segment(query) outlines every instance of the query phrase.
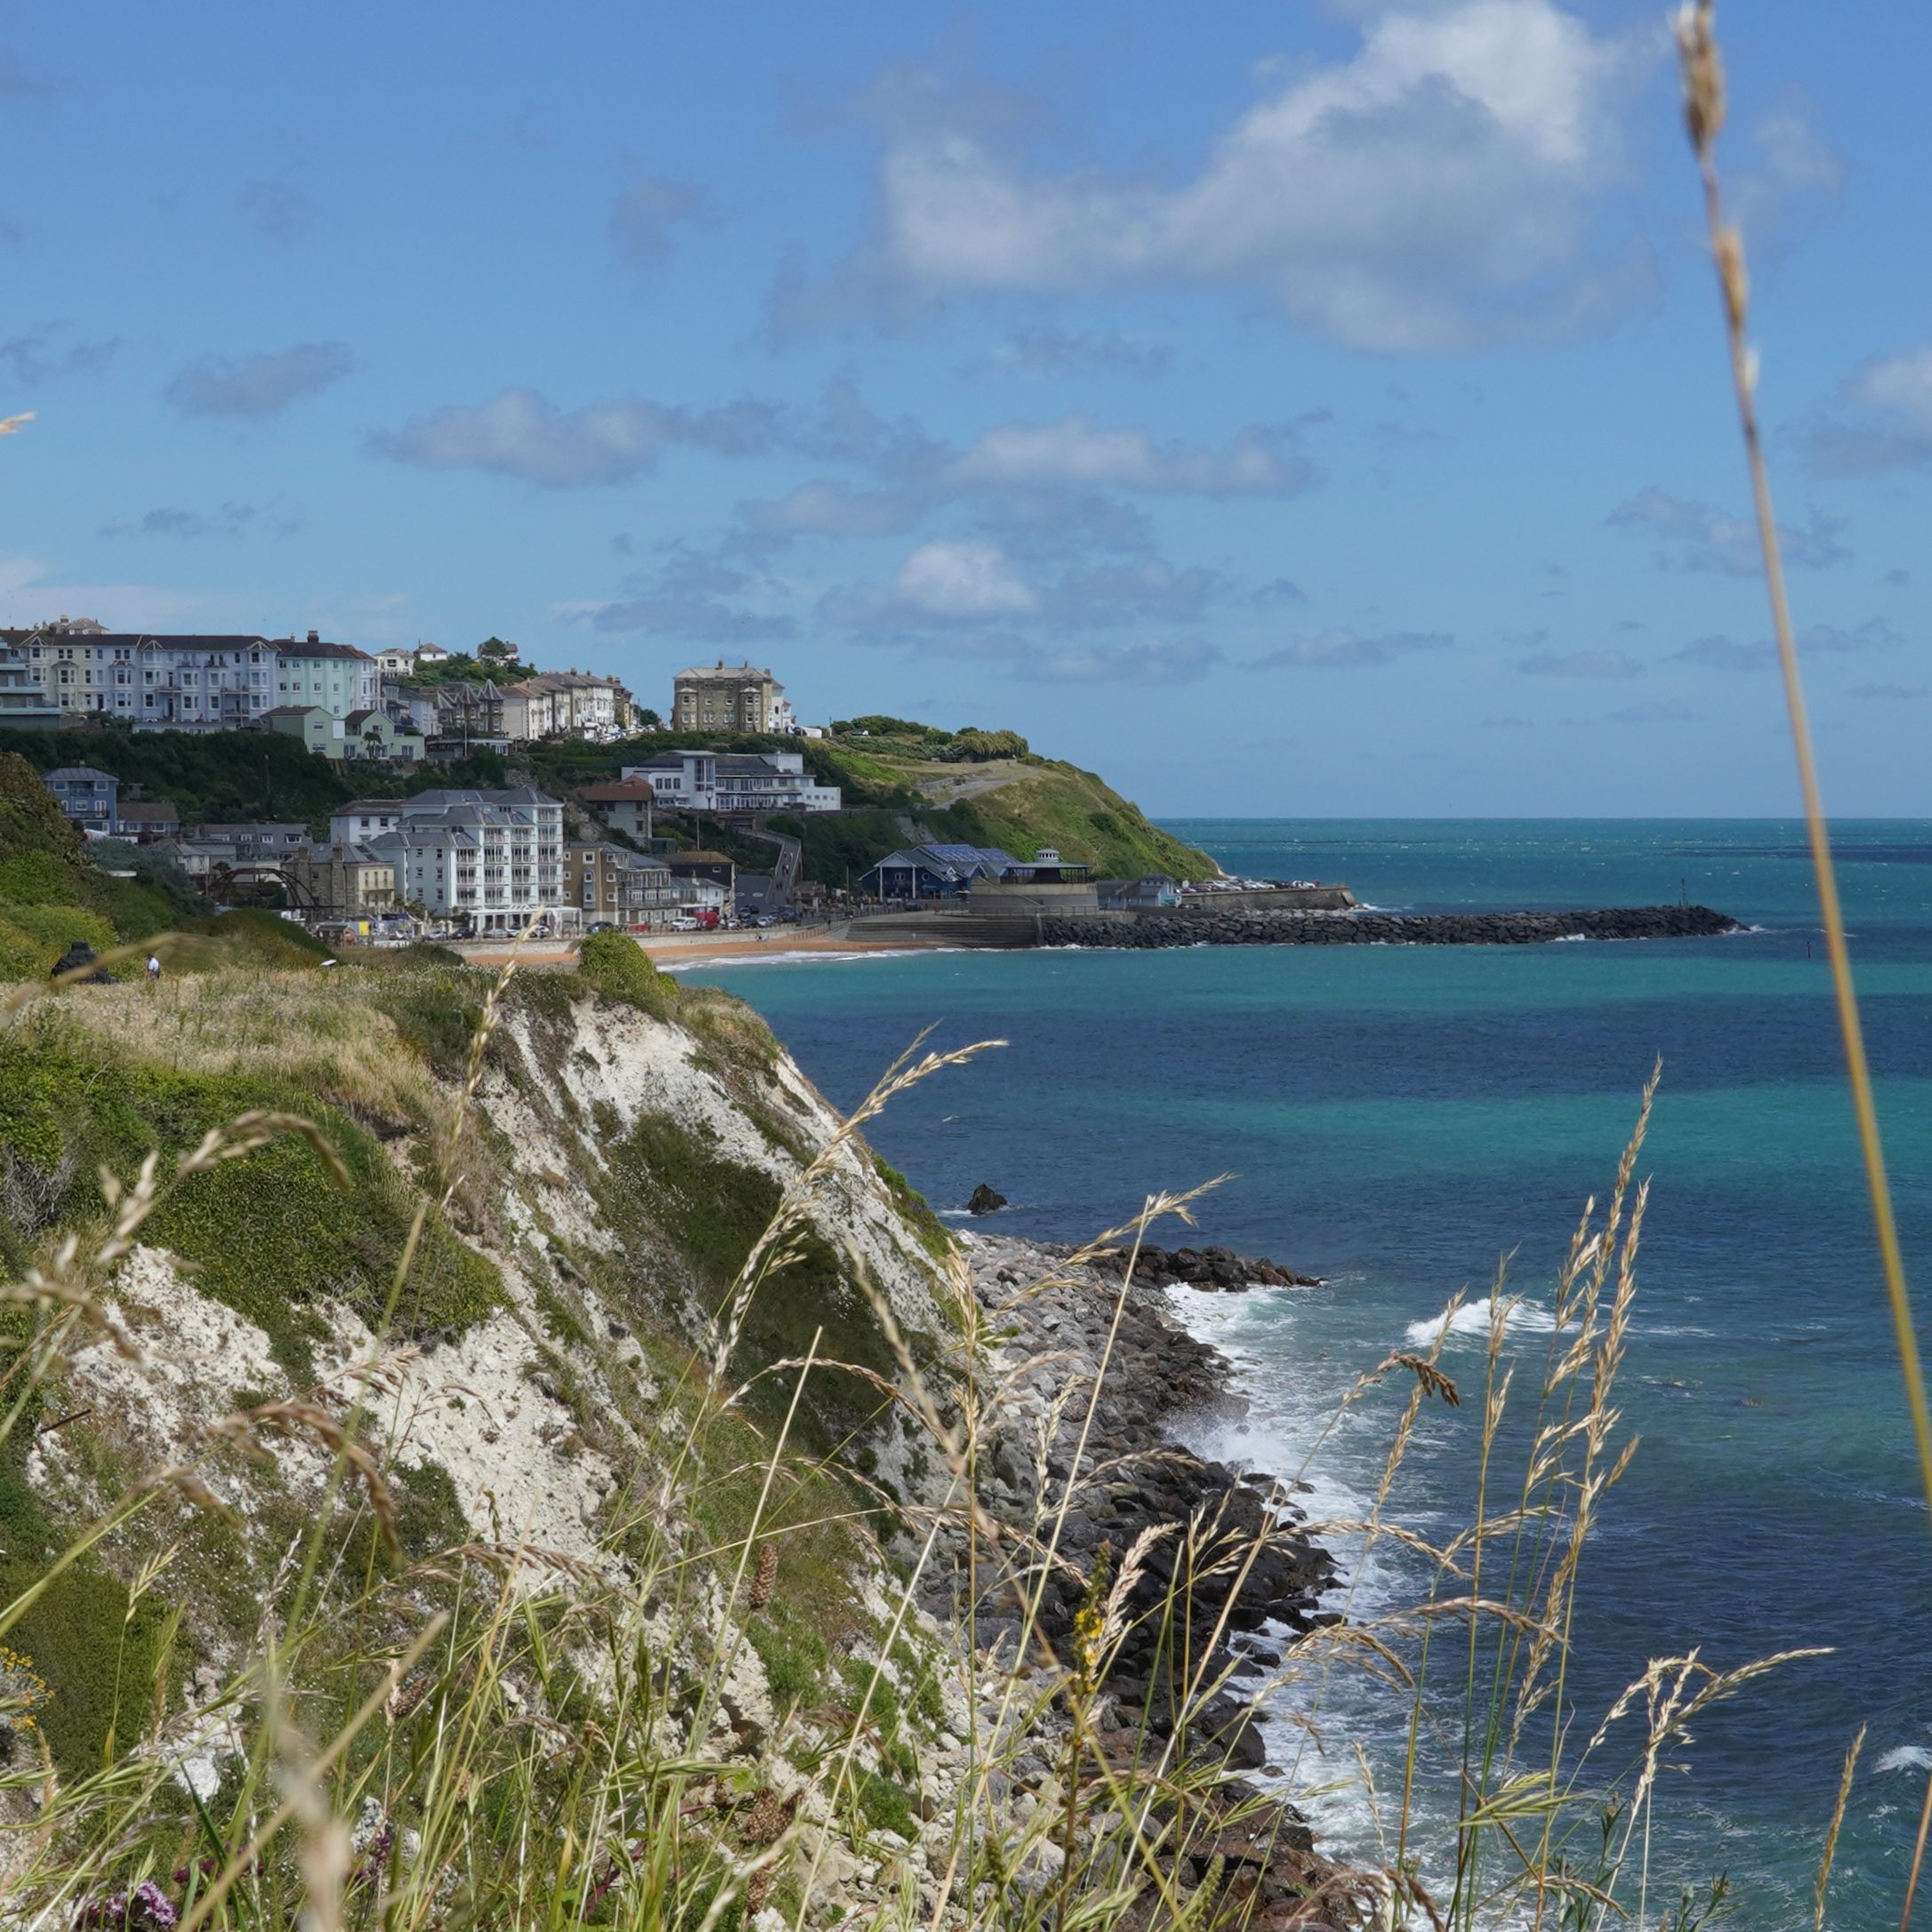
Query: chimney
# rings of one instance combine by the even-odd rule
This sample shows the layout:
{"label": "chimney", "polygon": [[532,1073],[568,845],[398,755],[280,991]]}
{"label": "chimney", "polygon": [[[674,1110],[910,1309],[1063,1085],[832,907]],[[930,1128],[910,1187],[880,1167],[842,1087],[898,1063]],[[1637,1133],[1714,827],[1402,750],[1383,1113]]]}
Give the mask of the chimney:
{"label": "chimney", "polygon": [[319,642],[318,632],[311,628],[307,633],[307,642],[312,645]]}

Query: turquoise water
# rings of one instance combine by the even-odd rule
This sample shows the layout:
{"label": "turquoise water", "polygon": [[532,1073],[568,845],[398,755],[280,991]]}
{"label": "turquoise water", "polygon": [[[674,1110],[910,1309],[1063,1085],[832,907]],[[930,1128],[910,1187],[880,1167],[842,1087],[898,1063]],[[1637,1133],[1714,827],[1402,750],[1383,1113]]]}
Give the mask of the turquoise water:
{"label": "turquoise water", "polygon": [[[1002,1229],[1075,1239],[1131,1213],[1147,1191],[1232,1174],[1203,1209],[1202,1235],[1330,1278],[1323,1290],[1190,1300],[1188,1314],[1243,1361],[1256,1413],[1231,1450],[1276,1469],[1298,1459],[1339,1393],[1461,1288],[1480,1297],[1506,1251],[1515,1287],[1545,1292],[1586,1195],[1606,1190],[1654,1058],[1664,1077],[1642,1170],[1654,1180],[1622,1407],[1643,1444],[1591,1550],[1573,1695],[1587,1730],[1650,1657],[1698,1646],[1719,1666],[1799,1646],[1834,1646],[1710,1713],[1659,1804],[1652,1866],[1665,1877],[1727,1869],[1741,1889],[1739,1924],[1809,1924],[1809,1888],[1844,1748],[1869,1724],[1829,1922],[1844,1929],[1893,1924],[1932,1740],[1932,1542],[1915,1484],[1799,827],[1786,823],[1197,822],[1172,827],[1238,872],[1346,880],[1365,902],[1405,910],[1704,901],[1760,929],[1728,939],[1493,948],[1308,948],[943,954],[707,968],[761,1009],[831,1097],[849,1105],[922,1026],[944,1045],[996,1036],[1010,1046],[906,1098],[873,1136],[938,1206],[956,1207],[982,1179],[1012,1198]],[[1932,1296],[1932,822],[1841,825],[1841,870],[1909,1269]],[[1391,1507],[1426,1534],[1464,1521],[1472,1410],[1431,1413]],[[1311,1471],[1324,1500],[1358,1508],[1386,1448],[1388,1405],[1353,1417]],[[1361,1742],[1385,1778],[1394,1761],[1385,1701],[1334,1695],[1335,1743]],[[1323,1822],[1337,1843],[1373,1849],[1369,1810],[1338,1757]],[[1404,1558],[1385,1553],[1361,1581],[1360,1610],[1409,1593]],[[1452,1340],[1451,1373],[1479,1371],[1479,1343]]]}

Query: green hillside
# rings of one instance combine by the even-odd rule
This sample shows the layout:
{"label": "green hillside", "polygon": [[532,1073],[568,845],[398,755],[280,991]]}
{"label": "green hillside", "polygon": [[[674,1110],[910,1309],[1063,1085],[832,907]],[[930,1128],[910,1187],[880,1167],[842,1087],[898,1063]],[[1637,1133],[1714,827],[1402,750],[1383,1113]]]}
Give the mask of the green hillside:
{"label": "green hillside", "polygon": [[[0,981],[42,978],[70,945],[79,940],[99,953],[166,931],[175,936],[166,951],[171,973],[240,962],[276,967],[316,965],[322,950],[308,935],[269,913],[241,911],[214,916],[186,890],[148,881],[117,877],[97,865],[94,850],[62,813],[29,762],[16,753],[0,749]],[[118,973],[131,977],[135,968],[124,963]]]}
{"label": "green hillside", "polygon": [[82,839],[25,759],[0,750],[0,979],[41,977],[76,940],[100,951],[158,931],[169,924],[177,908],[165,894],[135,882],[111,878],[96,868]]}
{"label": "green hillside", "polygon": [[[1012,731],[946,730],[877,716],[851,721],[824,739],[656,731],[613,745],[566,741],[532,745],[508,759],[485,753],[457,764],[423,767],[407,776],[379,768],[344,773],[282,734],[24,730],[10,734],[6,744],[36,769],[85,761],[179,807],[184,822],[280,818],[320,827],[331,809],[366,790],[408,793],[436,786],[529,782],[562,796],[670,748],[798,751],[819,780],[842,787],[848,811],[774,823],[802,839],[804,876],[841,887],[893,849],[921,839],[997,846],[1028,859],[1043,845],[1093,865],[1102,877],[1163,873],[1187,879],[1214,876],[1213,860],[1159,829],[1097,775],[1036,753]],[[693,843],[735,845],[708,825],[672,820],[664,828]],[[748,865],[769,864],[770,848],[753,845],[737,853]]]}

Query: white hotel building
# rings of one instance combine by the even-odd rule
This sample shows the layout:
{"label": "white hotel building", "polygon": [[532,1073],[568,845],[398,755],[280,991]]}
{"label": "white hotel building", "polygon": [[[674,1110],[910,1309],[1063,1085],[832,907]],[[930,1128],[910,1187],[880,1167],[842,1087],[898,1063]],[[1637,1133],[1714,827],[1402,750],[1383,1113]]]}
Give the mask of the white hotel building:
{"label": "white hotel building", "polygon": [[[578,914],[566,898],[562,804],[531,787],[500,790],[432,790],[402,801],[354,801],[331,816],[331,836],[335,842],[360,844],[393,863],[397,898],[434,917],[457,920],[477,933],[515,933],[538,917],[574,928]],[[370,824],[384,820],[389,827],[371,833]]]}

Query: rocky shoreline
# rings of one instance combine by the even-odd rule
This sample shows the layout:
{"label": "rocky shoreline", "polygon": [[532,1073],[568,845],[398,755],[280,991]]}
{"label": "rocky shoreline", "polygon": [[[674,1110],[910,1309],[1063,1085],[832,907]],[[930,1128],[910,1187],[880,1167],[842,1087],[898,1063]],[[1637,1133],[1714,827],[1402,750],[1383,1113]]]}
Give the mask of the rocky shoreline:
{"label": "rocky shoreline", "polygon": [[1144,1242],[1134,1255],[1124,1248],[1096,1262],[1096,1268],[1116,1278],[1124,1275],[1131,1259],[1134,1286],[1163,1288],[1179,1284],[1207,1291],[1238,1292],[1259,1286],[1323,1286],[1323,1278],[1300,1274],[1264,1258],[1240,1256],[1222,1246],[1169,1250]]}
{"label": "rocky shoreline", "polygon": [[1148,915],[1129,920],[1045,917],[1038,922],[1038,945],[1101,948],[1167,948],[1209,945],[1528,945],[1561,940],[1717,937],[1744,930],[1735,919],[1703,906],[1659,906],[1564,912],[1524,911],[1477,914],[1420,914],[1272,911],[1219,914],[1205,911]]}
{"label": "rocky shoreline", "polygon": [[[975,1292],[999,1339],[993,1365],[1008,1379],[1002,1423],[982,1461],[981,1503],[1009,1536],[1005,1569],[981,1575],[970,1625],[980,1646],[1010,1653],[1024,1637],[1019,1599],[1058,1520],[1057,1550],[1080,1574],[1057,1566],[1042,1590],[1036,1638],[1062,1658],[1069,1654],[1084,1578],[1105,1562],[1115,1570],[1143,1534],[1195,1524],[1191,1558],[1171,1531],[1149,1546],[1130,1602],[1148,1616],[1131,1624],[1108,1676],[1099,1749],[1128,1758],[1139,1735],[1172,1734],[1174,1688],[1203,1665],[1211,1678],[1235,1662],[1267,1669],[1281,1660],[1263,1632],[1271,1622],[1299,1633],[1340,1619],[1319,1606],[1336,1573],[1329,1554],[1300,1532],[1304,1517],[1271,1477],[1199,1457],[1178,1438],[1186,1422],[1244,1414],[1225,1358],[1174,1321],[1152,1285],[1168,1273],[1175,1252],[1146,1248],[1123,1300],[1123,1256],[1075,1267],[1067,1249],[974,1232],[965,1236]],[[1333,1879],[1299,1812],[1237,1780],[1229,1804],[1262,1802],[1269,1825],[1252,1839],[1268,1850],[1250,1857],[1263,1912],[1282,1909]],[[1244,1703],[1222,1693],[1191,1715],[1189,1735],[1243,1772],[1267,1769],[1267,1747]],[[928,1595],[923,1607],[946,1621],[965,1611],[966,1579],[957,1573]],[[1308,1281],[1274,1264],[1229,1256],[1255,1280]],[[1248,1572],[1232,1610],[1228,1609],[1228,1574],[1244,1562]],[[1075,1462],[1089,1484],[1059,1513]],[[1172,1588],[1178,1615],[1163,1621],[1159,1609]]]}

